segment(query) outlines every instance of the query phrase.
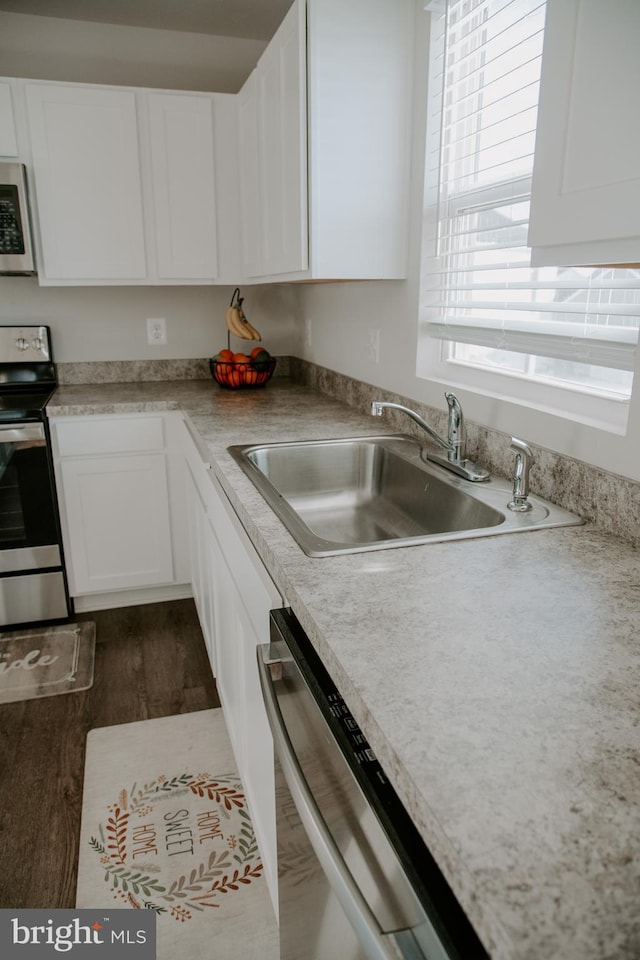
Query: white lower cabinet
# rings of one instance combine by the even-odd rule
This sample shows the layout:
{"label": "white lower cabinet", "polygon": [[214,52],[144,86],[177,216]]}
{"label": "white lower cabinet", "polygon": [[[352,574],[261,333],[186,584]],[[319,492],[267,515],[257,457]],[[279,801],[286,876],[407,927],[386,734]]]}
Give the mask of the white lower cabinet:
{"label": "white lower cabinet", "polygon": [[186,475],[186,488],[188,516],[189,550],[192,592],[213,673],[216,677],[218,672],[216,653],[214,645],[215,626],[214,621],[213,574],[216,544],[210,525],[204,501],[199,491],[189,465]]}
{"label": "white lower cabinet", "polygon": [[163,453],[102,458],[72,458],[61,463],[61,475],[65,498],[72,563],[72,576],[75,592],[81,593],[146,586],[171,581],[173,577],[165,459]]}
{"label": "white lower cabinet", "polygon": [[243,782],[264,866],[265,876],[277,916],[277,866],[273,743],[262,699],[257,668],[256,646],[269,642],[269,611],[285,602],[268,574],[209,465],[201,457],[193,441],[187,437],[187,488],[193,592],[239,772]]}
{"label": "white lower cabinet", "polygon": [[184,508],[179,500],[181,470],[177,452],[172,450],[171,438],[178,425],[166,416],[144,416],[57,418],[52,421],[52,437],[66,561],[71,595],[78,599],[91,595],[114,594],[113,600],[99,605],[109,606],[123,603],[122,590],[130,601],[139,589],[189,583],[186,545],[180,542]]}
{"label": "white lower cabinet", "polygon": [[151,592],[145,588],[175,589],[173,596],[193,595],[261,853],[267,882],[277,916],[277,866],[273,743],[261,696],[256,657],[257,645],[269,642],[269,610],[285,605],[208,463],[203,459],[180,414],[51,417],[51,430],[64,544],[71,593],[79,610],[141,602]]}

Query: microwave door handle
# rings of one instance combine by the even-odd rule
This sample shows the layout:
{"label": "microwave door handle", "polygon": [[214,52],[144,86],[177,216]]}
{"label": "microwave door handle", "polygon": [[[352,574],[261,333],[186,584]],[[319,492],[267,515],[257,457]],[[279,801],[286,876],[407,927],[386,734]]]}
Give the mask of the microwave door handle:
{"label": "microwave door handle", "polygon": [[272,682],[270,667],[275,666],[277,671],[277,661],[264,662],[262,652],[264,648],[258,647],[258,665],[266,712],[274,741],[274,746],[295,805],[308,838],[332,890],[354,929],[368,960],[399,960],[399,956],[420,960],[423,956],[422,951],[406,954],[400,943],[397,939],[394,946],[390,940],[394,933],[385,934],[350,872],[324,820],[301,770],[283,721]]}

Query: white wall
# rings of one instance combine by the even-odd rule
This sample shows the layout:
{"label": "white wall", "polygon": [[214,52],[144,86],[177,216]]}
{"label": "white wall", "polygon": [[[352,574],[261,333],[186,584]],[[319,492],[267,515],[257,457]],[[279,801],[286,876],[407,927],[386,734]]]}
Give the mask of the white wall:
{"label": "white wall", "polygon": [[[194,286],[190,287],[39,287],[35,277],[0,277],[0,324],[42,324],[51,326],[55,359],[59,362],[72,362],[106,360],[185,359],[209,357],[227,345],[227,329],[223,318],[233,292],[233,287]],[[265,347],[275,355],[290,355],[296,343],[293,294],[289,286],[253,286],[242,289],[246,316],[261,333]],[[167,346],[151,346],[147,344],[146,321],[148,317],[165,317],[167,325]],[[239,349],[244,342],[234,339],[231,349]]]}
{"label": "white wall", "polygon": [[113,84],[236,93],[255,65],[266,44],[261,41],[98,23],[10,13],[0,11],[0,75],[59,81]]}

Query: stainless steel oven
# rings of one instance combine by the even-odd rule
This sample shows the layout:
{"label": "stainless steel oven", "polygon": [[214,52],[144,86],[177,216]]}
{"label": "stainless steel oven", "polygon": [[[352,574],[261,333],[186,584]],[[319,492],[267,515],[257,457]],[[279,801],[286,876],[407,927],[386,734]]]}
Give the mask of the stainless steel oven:
{"label": "stainless steel oven", "polygon": [[71,616],[72,610],[66,582],[46,408],[46,403],[56,386],[55,368],[52,362],[48,327],[0,327],[0,626],[6,628],[44,622],[61,622]]}
{"label": "stainless steel oven", "polygon": [[271,644],[258,648],[258,664],[266,710],[273,736],[276,761],[276,796],[281,960],[431,960],[488,960],[487,954],[392,787],[376,757],[291,610],[271,611]]}
{"label": "stainless steel oven", "polygon": [[26,174],[24,165],[14,162],[0,162],[0,274],[17,275],[31,275],[36,273],[29,211]]}

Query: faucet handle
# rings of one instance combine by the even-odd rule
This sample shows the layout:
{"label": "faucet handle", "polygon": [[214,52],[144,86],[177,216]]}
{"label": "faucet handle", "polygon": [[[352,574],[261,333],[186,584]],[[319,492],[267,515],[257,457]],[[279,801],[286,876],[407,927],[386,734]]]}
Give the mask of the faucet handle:
{"label": "faucet handle", "polygon": [[535,460],[533,453],[528,444],[516,437],[512,437],[511,444],[511,449],[516,451],[513,480],[513,496],[507,505],[510,510],[516,512],[526,512],[532,510],[532,504],[528,501],[529,489],[529,471]]}

